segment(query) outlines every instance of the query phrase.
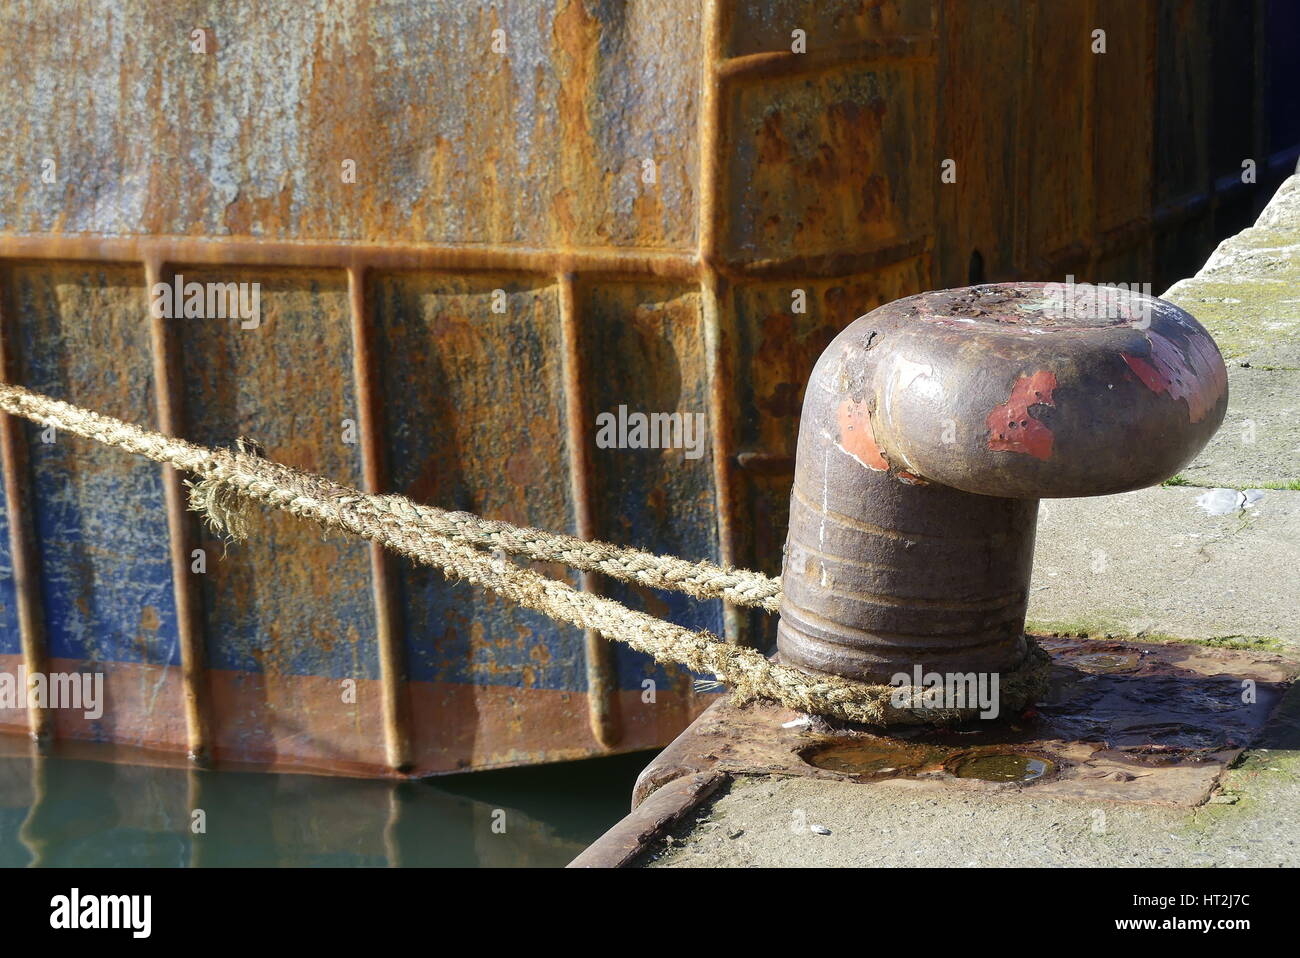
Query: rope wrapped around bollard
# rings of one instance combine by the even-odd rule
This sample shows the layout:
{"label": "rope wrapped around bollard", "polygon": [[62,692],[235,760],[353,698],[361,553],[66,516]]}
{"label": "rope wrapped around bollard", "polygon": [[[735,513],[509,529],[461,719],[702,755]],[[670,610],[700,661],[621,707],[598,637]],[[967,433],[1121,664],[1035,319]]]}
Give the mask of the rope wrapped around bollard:
{"label": "rope wrapped around bollard", "polygon": [[[189,503],[217,533],[238,540],[249,538],[248,506],[254,502],[312,522],[327,530],[370,540],[417,562],[441,569],[449,578],[465,580],[558,621],[594,631],[668,663],[716,676],[740,703],[764,698],[803,712],[871,725],[942,723],[974,718],[980,708],[902,708],[893,703],[923,701],[924,689],[859,683],[827,675],[815,675],[770,660],[758,651],[728,643],[706,631],[692,631],[512,563],[498,553],[557,563],[642,584],[774,611],[781,598],[780,581],[752,571],[734,569],[554,534],[416,503],[402,496],[369,494],[264,458],[242,440],[234,450],[199,446],[9,384],[0,384],[0,410],[191,473]],[[1001,677],[1002,707],[1016,709],[1045,692],[1048,657],[1032,643],[1025,665]]]}

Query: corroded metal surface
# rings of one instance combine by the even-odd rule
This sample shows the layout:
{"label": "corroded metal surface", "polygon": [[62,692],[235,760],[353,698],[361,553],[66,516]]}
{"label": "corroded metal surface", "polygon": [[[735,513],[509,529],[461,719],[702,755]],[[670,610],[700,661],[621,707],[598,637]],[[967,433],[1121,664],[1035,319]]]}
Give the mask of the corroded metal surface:
{"label": "corroded metal surface", "polygon": [[[339,695],[338,704],[309,700],[289,676],[378,679],[378,663],[367,548],[361,543],[322,539],[318,531],[281,515],[256,516],[258,547],[226,546],[207,533],[199,541],[207,556],[207,571],[200,576],[208,666],[215,671],[240,674],[235,683],[261,705],[251,713],[218,708],[214,717],[216,754],[276,754],[289,727],[304,741],[329,741],[326,731],[343,722],[359,725],[360,709]],[[240,328],[240,319],[178,323],[185,435],[208,446],[229,443],[233,436],[255,437],[274,459],[357,486],[363,484],[359,444],[346,442],[345,421],[359,418],[351,376],[352,352],[346,277],[339,273],[300,274],[268,269],[211,272],[186,268],[185,282],[260,282],[262,319],[255,336]],[[383,747],[379,729],[368,728],[358,736],[366,749]]]}
{"label": "corroded metal surface", "polygon": [[[136,390],[118,413],[150,425],[172,394],[180,432],[229,442],[241,431],[345,478],[504,518],[778,572],[803,387],[820,350],[862,311],[926,288],[1030,275],[1130,282],[1196,257],[1216,228],[1262,197],[1299,137],[1272,71],[1242,72],[1261,43],[1278,64],[1291,59],[1285,9],[1256,5],[1246,31],[1219,5],[1187,0],[1156,11],[1116,0],[1061,11],[1027,0],[978,11],[948,0],[678,0],[398,3],[273,0],[263,3],[17,0],[0,8],[1,256],[28,292],[8,290],[11,366],[60,397],[87,403]],[[437,579],[269,524],[271,551],[238,550],[189,610],[178,563],[197,531],[176,520],[176,484],[143,470],[122,581],[156,585],[159,629],[147,642],[123,625],[141,604],[108,602],[125,587],[97,574],[82,589],[98,629],[103,663],[119,710],[147,718],[60,731],[192,751],[208,742],[247,759],[345,772],[432,771],[567,758],[662,744],[698,709],[689,678]],[[39,597],[75,552],[101,572],[115,561],[97,536],[41,556],[32,544],[58,478],[79,470],[68,490],[110,486],[127,465],[31,448],[27,427],[8,423],[4,445],[8,501],[33,503],[0,539],[0,567],[31,567],[26,586],[0,583],[0,655],[56,655],[72,613]],[[278,320],[240,344],[178,322],[148,342],[143,286],[149,271],[263,280]],[[590,450],[594,414],[622,404],[707,415],[707,452],[690,462],[651,450]],[[773,622],[624,589],[616,594],[654,612],[763,645]],[[111,319],[76,341],[112,358],[113,388],[78,394],[84,361],[26,328],[75,327],[87,308]],[[1260,160],[1260,188],[1228,181],[1241,159],[1209,144],[1226,122]],[[110,308],[95,291],[107,271],[130,279]],[[1106,57],[1093,56],[1075,34],[1099,26],[1109,33]],[[32,260],[64,277],[33,299]],[[357,446],[339,442],[341,417],[361,426]],[[141,647],[167,647],[167,665],[138,660]],[[356,704],[339,704],[342,679],[359,683]],[[1203,69],[1210,36],[1231,45]],[[493,290],[506,293],[508,313],[490,311]],[[939,179],[947,158],[957,162],[955,183]],[[275,327],[292,325],[294,344],[276,341]],[[5,727],[29,730],[24,717],[0,715]]]}
{"label": "corroded metal surface", "polygon": [[[862,444],[859,459],[883,453],[893,475],[906,483],[910,475],[988,497],[1045,498],[1111,494],[1158,483],[1191,460],[1221,423],[1227,402],[1227,372],[1214,341],[1195,319],[1172,303],[1138,293],[1040,283],[1016,283],[927,293],[885,305],[848,328],[813,375],[818,384],[839,388],[851,402],[834,407],[833,421],[841,427],[861,422],[865,429],[841,440]],[[819,414],[821,392],[809,388]]]}
{"label": "corroded metal surface", "polygon": [[[700,32],[695,3],[654,0],[592,7],[582,3],[397,3],[276,0],[245,8],[214,2],[163,4],[134,0],[87,4],[24,0],[4,5],[5,48],[22,52],[23,70],[6,72],[0,103],[10,140],[5,165],[53,154],[61,169],[55,190],[11,168],[2,171],[15,190],[0,212],[0,231],[183,235],[533,245],[688,247],[696,237],[691,185],[697,161],[690,137],[678,141],[679,130],[691,130],[698,78]],[[640,180],[642,157],[658,162],[658,186],[651,191]],[[206,53],[192,53],[190,35],[196,27],[210,30]],[[339,171],[345,158],[356,161],[356,183],[344,183]],[[504,51],[493,50],[494,30],[503,30]]]}
{"label": "corroded metal surface", "polygon": [[882,683],[917,666],[934,672],[1007,672],[1024,661],[1023,631],[1038,498],[1118,493],[1162,481],[1195,456],[1218,427],[1227,409],[1227,371],[1210,335],[1175,305],[1139,294],[1105,295],[1057,284],[1017,283],[920,294],[882,306],[851,324],[820,357],[805,394],[785,559],[778,645],[785,661],[807,668]]}
{"label": "corroded metal surface", "polygon": [[[920,255],[864,276],[801,283],[809,302],[807,313],[791,313],[791,283],[775,281],[736,282],[732,290],[730,307],[735,317],[736,352],[742,357],[746,374],[736,377],[736,403],[747,412],[737,422],[740,474],[738,511],[748,519],[738,529],[742,555],[751,557],[746,563],[775,575],[780,572],[785,534],[788,524],[791,484],[800,412],[810,371],[817,358],[838,333],[865,310],[881,305],[925,286],[931,267],[929,256]],[[776,622],[767,616],[755,616],[755,633],[774,633]]]}
{"label": "corroded metal surface", "polygon": [[[708,379],[699,295],[695,290],[654,285],[609,285],[585,290],[582,308],[589,397],[588,423],[605,411],[617,415],[618,407],[680,413],[697,423],[706,407]],[[656,541],[667,554],[719,558],[708,429],[695,429],[695,448],[647,449],[633,456],[625,449],[596,447],[594,434],[589,434],[596,526],[601,538],[620,543]],[[721,632],[721,602],[698,602],[680,593],[661,593],[626,583],[608,582],[606,593],[632,606],[689,627]],[[686,678],[679,669],[653,663],[619,645],[616,651],[620,687],[638,690],[647,679],[664,688]]]}
{"label": "corroded metal surface", "polygon": [[[885,736],[762,703],[737,707],[727,699],[715,703],[644,769],[633,790],[632,812],[573,861],[573,866],[634,867],[661,846],[666,833],[692,821],[705,821],[709,800],[739,777],[801,777],[865,788],[888,782],[904,787],[906,800],[949,795],[1015,802],[1061,799],[1095,806],[1117,802],[1187,809],[1203,804],[1245,748],[1283,747],[1290,734],[1285,715],[1299,665],[1294,659],[1279,654],[1168,643],[1081,640],[1060,636],[1037,636],[1053,658],[1049,694],[1038,708],[969,730],[910,729],[901,736]],[[1029,764],[1034,773],[1016,781],[996,774],[984,779],[961,773],[978,762]],[[876,801],[898,802],[900,792],[879,793]],[[1258,695],[1243,701],[1244,682],[1250,682]]]}
{"label": "corroded metal surface", "polygon": [[706,773],[675,779],[656,791],[649,799],[636,805],[632,812],[596,842],[571,861],[568,867],[581,868],[613,868],[629,866],[645,852],[646,848],[662,838],[669,829],[683,822],[692,809],[708,799],[726,780],[724,775]]}
{"label": "corroded metal surface", "polygon": [[[41,575],[44,650],[52,662],[129,662],[154,675],[179,664],[171,573],[165,548],[167,530],[159,472],[145,461],[116,455],[110,450],[29,424],[24,431],[30,478],[31,523]],[[8,306],[22,319],[15,337],[21,382],[136,422],[154,424],[149,329],[141,314],[145,299],[140,274],[118,267],[36,266],[14,268]],[[155,717],[148,711],[117,715],[97,731],[97,739],[146,737]],[[56,710],[54,734],[67,735],[80,717]],[[175,710],[178,703],[163,695],[157,705],[163,711]]]}
{"label": "corroded metal surface", "polygon": [[[842,726],[771,705],[734,706],[728,699],[716,703],[642,772],[633,794],[634,809],[670,781],[701,775],[797,775],[861,783],[905,778],[919,789],[960,789],[1003,794],[1016,786],[953,776],[950,758],[973,753],[1010,753],[1042,756],[1056,766],[1054,774],[1023,786],[1028,796],[1192,806],[1203,802],[1223,769],[1260,736],[1297,673],[1297,663],[1284,655],[1178,644],[1083,640],[1039,635],[1038,640],[1053,658],[1049,693],[1039,707],[967,730],[913,728],[899,736],[882,736],[866,729]],[[1258,696],[1245,702],[1241,693],[1245,680],[1253,682]]]}

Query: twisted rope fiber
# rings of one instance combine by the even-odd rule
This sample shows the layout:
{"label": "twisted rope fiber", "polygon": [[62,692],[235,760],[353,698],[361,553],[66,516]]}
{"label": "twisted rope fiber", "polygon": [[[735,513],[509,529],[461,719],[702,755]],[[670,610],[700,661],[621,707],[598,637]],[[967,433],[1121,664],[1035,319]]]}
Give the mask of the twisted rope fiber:
{"label": "twisted rope fiber", "polygon": [[[727,644],[711,633],[692,631],[518,566],[475,545],[596,571],[705,598],[724,597],[763,608],[779,603],[779,582],[754,573],[641,552],[447,512],[394,495],[371,495],[261,457],[242,442],[236,450],[206,448],[8,384],[0,384],[0,410],[169,465],[200,477],[190,485],[190,508],[203,514],[214,530],[240,540],[248,536],[245,505],[253,501],[317,523],[326,529],[365,538],[456,578],[484,587],[526,608],[622,642],[661,661],[717,676],[740,702],[769,698],[796,710],[867,724],[934,722],[968,718],[976,709],[895,708],[890,698],[904,689],[855,683],[832,676],[816,676],[772,662],[755,650]],[[1001,699],[1014,705],[1032,698],[1043,686],[1046,656],[1034,647],[1028,665],[1003,678]]]}

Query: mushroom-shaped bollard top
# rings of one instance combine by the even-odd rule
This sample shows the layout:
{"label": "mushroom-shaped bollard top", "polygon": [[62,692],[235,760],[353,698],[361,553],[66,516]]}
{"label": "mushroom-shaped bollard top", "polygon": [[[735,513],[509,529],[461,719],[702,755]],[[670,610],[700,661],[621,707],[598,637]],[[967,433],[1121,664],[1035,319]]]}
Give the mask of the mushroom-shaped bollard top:
{"label": "mushroom-shaped bollard top", "polygon": [[1190,315],[1169,302],[1128,290],[1067,284],[1007,283],[925,293],[890,303],[856,320],[835,339],[817,362],[805,396],[797,455],[778,638],[782,659],[805,668],[878,683],[918,666],[938,673],[1016,669],[1024,657],[1023,624],[1039,498],[1110,494],[1159,483],[1195,457],[1222,422],[1227,404],[1227,372],[1213,339]]}

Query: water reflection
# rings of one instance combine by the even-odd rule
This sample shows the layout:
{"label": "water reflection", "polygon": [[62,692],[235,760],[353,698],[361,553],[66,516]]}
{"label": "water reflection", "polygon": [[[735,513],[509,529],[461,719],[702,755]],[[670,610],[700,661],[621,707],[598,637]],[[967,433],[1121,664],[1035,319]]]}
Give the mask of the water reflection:
{"label": "water reflection", "polygon": [[0,750],[0,866],[151,866],[176,867],[269,866],[435,866],[499,867],[562,866],[626,813],[635,775],[653,757],[649,753],[585,762],[459,776],[424,782],[393,783],[299,775],[150,767],[34,753],[25,741],[9,739]]}

